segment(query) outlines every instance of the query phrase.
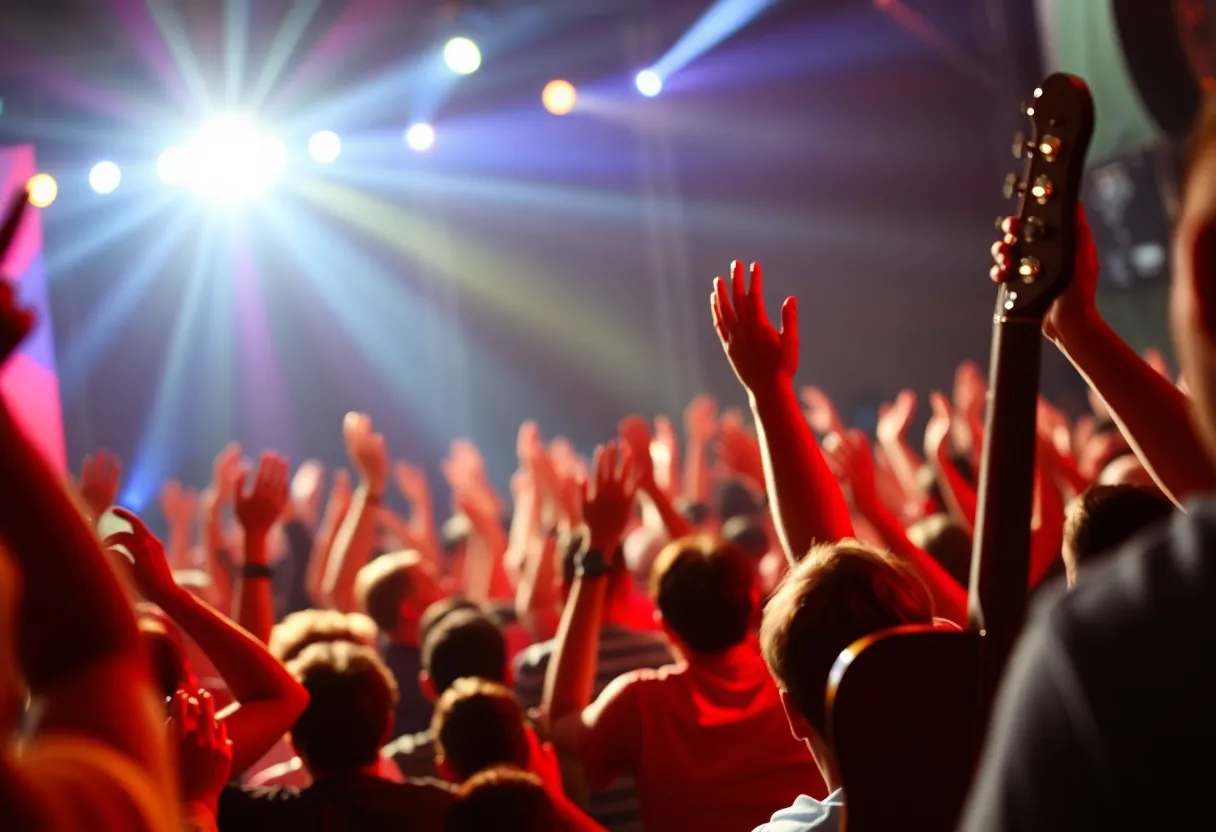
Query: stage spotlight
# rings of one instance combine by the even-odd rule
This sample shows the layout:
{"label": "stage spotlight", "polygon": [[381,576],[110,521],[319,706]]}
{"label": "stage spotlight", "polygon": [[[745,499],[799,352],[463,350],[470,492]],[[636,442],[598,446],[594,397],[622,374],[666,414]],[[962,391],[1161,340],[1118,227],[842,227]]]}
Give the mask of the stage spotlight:
{"label": "stage spotlight", "polygon": [[575,87],[566,80],[554,80],[547,84],[542,93],[542,101],[546,109],[552,114],[561,116],[567,114],[573,110],[577,100],[577,92]]}
{"label": "stage spotlight", "polygon": [[157,161],[157,171],[162,181],[171,186],[179,186],[186,183],[189,160],[185,148],[178,146],[173,146],[162,152]]}
{"label": "stage spotlight", "polygon": [[410,126],[405,133],[405,140],[408,146],[415,151],[422,152],[429,150],[433,145],[435,141],[435,133],[433,127],[426,123],[417,123]]}
{"label": "stage spotlight", "polygon": [[111,161],[101,161],[93,166],[89,174],[89,184],[94,191],[99,194],[109,194],[115,191],[121,182],[121,171],[118,165]]}
{"label": "stage spotlight", "polygon": [[342,149],[340,137],[334,131],[321,131],[312,135],[308,143],[308,150],[312,159],[318,163],[327,164],[334,162],[340,154]]}
{"label": "stage spotlight", "polygon": [[638,73],[635,79],[635,83],[638,90],[642,95],[649,97],[655,97],[661,92],[663,84],[662,79],[658,73],[651,69],[647,69]]}
{"label": "stage spotlight", "polygon": [[57,181],[48,173],[38,173],[30,178],[27,183],[30,204],[38,208],[45,208],[49,206],[55,201],[58,191]]}
{"label": "stage spotlight", "polygon": [[455,37],[446,43],[443,54],[445,62],[450,69],[457,74],[466,75],[473,73],[478,69],[481,63],[481,54],[479,49],[473,41],[464,37]]}
{"label": "stage spotlight", "polygon": [[286,149],[281,142],[257,126],[237,116],[224,116],[209,123],[198,131],[187,146],[186,184],[203,197],[226,203],[240,202],[265,193],[274,185],[286,164]]}

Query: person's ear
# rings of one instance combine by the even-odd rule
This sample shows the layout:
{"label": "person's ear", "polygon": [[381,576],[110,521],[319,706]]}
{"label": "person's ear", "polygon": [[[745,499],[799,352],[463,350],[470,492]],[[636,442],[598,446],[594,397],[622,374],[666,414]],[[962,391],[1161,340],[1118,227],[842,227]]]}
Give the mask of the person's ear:
{"label": "person's ear", "polygon": [[418,675],[420,691],[428,701],[434,703],[437,699],[437,695],[431,678],[428,672],[424,670],[420,670]]}

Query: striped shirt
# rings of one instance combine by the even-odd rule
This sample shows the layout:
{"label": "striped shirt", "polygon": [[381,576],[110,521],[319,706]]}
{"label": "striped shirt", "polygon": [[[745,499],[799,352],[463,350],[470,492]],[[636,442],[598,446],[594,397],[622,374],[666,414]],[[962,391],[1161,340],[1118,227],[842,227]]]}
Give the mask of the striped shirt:
{"label": "striped shirt", "polygon": [[[673,663],[674,659],[664,637],[658,632],[633,630],[618,624],[607,623],[601,628],[593,700],[610,683],[622,674],[638,669],[656,669]],[[587,807],[588,815],[612,832],[640,832],[642,824],[633,778],[621,777],[606,789],[591,796]],[[513,669],[515,691],[525,709],[540,707],[546,671],[555,647],[555,640],[550,640],[532,645],[516,656]]]}

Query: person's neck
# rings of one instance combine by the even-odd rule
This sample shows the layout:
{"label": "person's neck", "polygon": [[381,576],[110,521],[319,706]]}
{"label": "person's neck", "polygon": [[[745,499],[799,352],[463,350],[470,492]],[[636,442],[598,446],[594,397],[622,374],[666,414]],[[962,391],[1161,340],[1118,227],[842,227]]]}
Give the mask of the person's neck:
{"label": "person's neck", "polygon": [[678,645],[681,654],[690,665],[703,666],[725,665],[732,664],[749,657],[756,652],[756,645],[753,637],[749,635],[747,639],[723,651],[715,653],[698,653],[689,649],[682,643]]}
{"label": "person's neck", "polygon": [[388,635],[388,639],[391,644],[409,647],[418,647],[418,628],[416,622],[413,622],[403,625]]}

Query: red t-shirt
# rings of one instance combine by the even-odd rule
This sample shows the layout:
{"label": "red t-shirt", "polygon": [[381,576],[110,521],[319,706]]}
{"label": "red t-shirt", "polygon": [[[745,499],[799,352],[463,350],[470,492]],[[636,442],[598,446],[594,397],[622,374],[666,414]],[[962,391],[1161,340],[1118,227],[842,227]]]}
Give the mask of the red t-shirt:
{"label": "red t-shirt", "polygon": [[775,687],[753,638],[719,656],[695,658],[690,664],[675,665],[656,670],[639,670],[621,676],[607,688],[583,716],[589,728],[583,738],[580,756],[592,790],[606,786],[619,774],[630,773],[636,778],[642,817],[646,829],[695,829],[701,832],[748,830],[767,821],[775,810],[788,806],[802,793],[821,799],[828,793],[817,766],[807,747],[792,736]]}

